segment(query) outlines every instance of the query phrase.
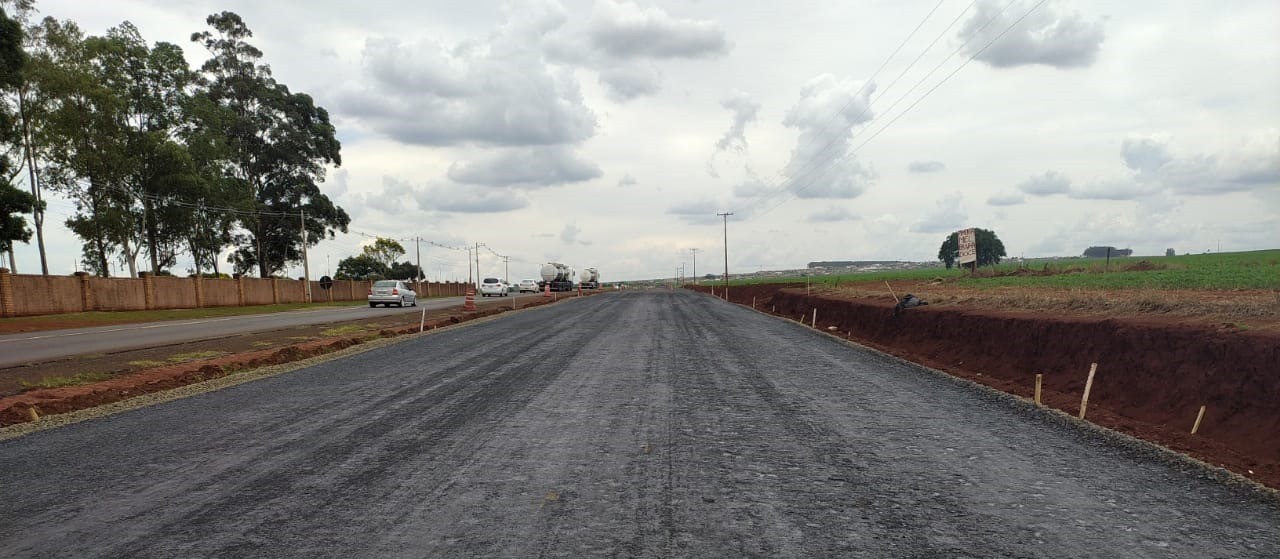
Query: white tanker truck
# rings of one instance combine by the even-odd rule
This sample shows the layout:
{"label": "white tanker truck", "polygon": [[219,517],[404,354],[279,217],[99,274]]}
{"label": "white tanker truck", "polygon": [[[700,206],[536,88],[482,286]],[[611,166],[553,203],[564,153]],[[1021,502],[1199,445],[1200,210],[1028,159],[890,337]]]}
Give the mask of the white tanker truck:
{"label": "white tanker truck", "polygon": [[599,274],[597,269],[592,267],[583,269],[580,279],[582,289],[597,289],[599,286]]}
{"label": "white tanker truck", "polygon": [[548,285],[551,291],[573,291],[578,283],[578,276],[577,271],[573,268],[563,264],[554,262],[550,262],[543,265],[540,272],[543,281],[539,283],[539,288],[544,290]]}

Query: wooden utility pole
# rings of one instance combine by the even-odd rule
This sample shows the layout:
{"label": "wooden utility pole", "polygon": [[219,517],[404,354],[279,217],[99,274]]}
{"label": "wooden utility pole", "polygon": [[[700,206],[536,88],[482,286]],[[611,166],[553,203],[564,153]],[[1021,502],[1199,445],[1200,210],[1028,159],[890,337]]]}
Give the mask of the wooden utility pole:
{"label": "wooden utility pole", "polygon": [[308,238],[306,227],[305,214],[305,210],[300,210],[300,218],[302,245],[303,260],[304,266],[304,286],[305,300],[308,304],[312,302],[312,291],[310,282],[309,267],[309,262],[307,250]]}
{"label": "wooden utility pole", "polygon": [[716,214],[723,218],[724,226],[724,295],[725,301],[729,300],[728,291],[729,277],[727,251],[727,217],[734,214],[731,212],[726,212]]}
{"label": "wooden utility pole", "polygon": [[692,270],[693,282],[695,286],[698,285],[698,279],[696,271],[696,252],[700,249],[696,248],[689,248],[692,258]]}

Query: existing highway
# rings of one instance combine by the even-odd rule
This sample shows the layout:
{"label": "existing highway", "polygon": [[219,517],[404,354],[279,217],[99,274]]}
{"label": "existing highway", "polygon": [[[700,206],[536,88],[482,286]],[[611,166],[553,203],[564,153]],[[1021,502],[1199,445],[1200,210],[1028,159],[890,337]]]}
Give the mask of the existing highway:
{"label": "existing highway", "polygon": [[1280,557],[1280,504],[1272,494],[1226,483],[1154,451],[1104,436],[880,354],[849,346],[792,322],[769,317],[700,294],[661,292],[612,293],[506,315],[238,386],[0,442],[0,555],[19,557],[882,557]]}
{"label": "existing highway", "polygon": [[[395,313],[411,313],[462,305],[462,296],[432,299],[420,299],[417,307],[385,307],[371,308],[362,303],[347,307],[327,307],[315,309],[261,314],[165,321],[0,335],[0,368],[48,361],[78,355],[120,351],[161,346],[195,340],[218,338],[240,334],[343,321],[370,319]],[[477,303],[482,305],[509,302],[511,298],[482,298],[477,295]],[[537,295],[522,295],[529,298]]]}

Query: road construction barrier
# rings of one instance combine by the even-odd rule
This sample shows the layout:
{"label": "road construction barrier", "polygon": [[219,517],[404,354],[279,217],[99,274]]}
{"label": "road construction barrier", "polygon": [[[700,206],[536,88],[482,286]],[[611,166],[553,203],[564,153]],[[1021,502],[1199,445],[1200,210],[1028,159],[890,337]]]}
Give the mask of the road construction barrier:
{"label": "road construction barrier", "polygon": [[468,287],[465,293],[463,311],[473,311],[477,310],[475,299],[475,293],[474,288]]}

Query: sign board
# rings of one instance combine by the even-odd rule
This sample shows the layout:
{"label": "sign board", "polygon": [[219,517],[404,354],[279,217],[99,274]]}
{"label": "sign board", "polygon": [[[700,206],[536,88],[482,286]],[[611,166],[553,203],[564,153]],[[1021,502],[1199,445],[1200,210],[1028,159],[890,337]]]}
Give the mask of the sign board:
{"label": "sign board", "polygon": [[957,262],[962,265],[976,262],[977,258],[976,233],[974,228],[969,228],[958,232],[958,241],[959,253]]}
{"label": "sign board", "polygon": [[327,276],[322,276],[319,280],[319,284],[322,289],[327,290],[331,288],[334,282],[330,277],[326,275]]}

